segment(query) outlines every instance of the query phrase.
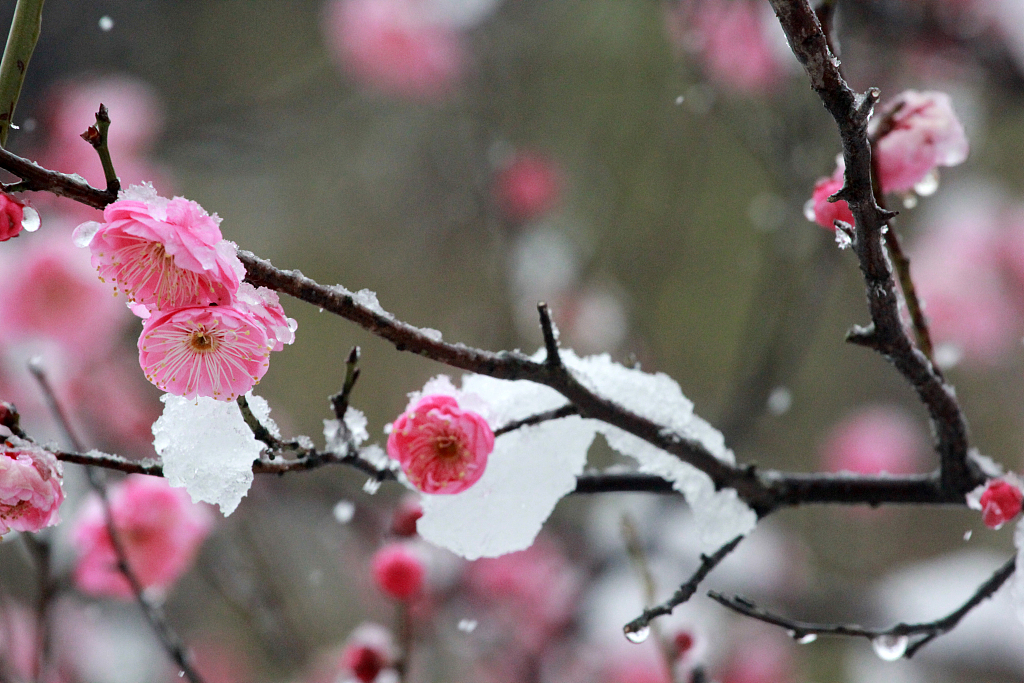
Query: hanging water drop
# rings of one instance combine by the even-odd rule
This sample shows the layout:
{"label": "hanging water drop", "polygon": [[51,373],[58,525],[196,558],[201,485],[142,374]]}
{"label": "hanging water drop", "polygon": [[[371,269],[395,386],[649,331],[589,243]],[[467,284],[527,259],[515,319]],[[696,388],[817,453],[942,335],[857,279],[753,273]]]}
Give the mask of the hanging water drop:
{"label": "hanging water drop", "polygon": [[40,218],[38,212],[31,207],[25,206],[23,210],[22,228],[27,232],[33,232],[39,229],[40,225]]}
{"label": "hanging water drop", "polygon": [[374,478],[370,478],[364,483],[363,488],[364,492],[371,495],[375,494],[381,487],[381,481]]}
{"label": "hanging water drop", "polygon": [[879,658],[885,661],[895,661],[903,657],[906,652],[909,642],[909,638],[905,635],[898,635],[885,634],[876,637],[872,641],[872,647]]}
{"label": "hanging water drop", "polygon": [[804,645],[809,644],[814,642],[818,639],[818,635],[815,633],[806,633],[794,638],[795,642],[799,644]]}
{"label": "hanging water drop", "polygon": [[939,186],[939,176],[936,169],[932,169],[929,173],[924,176],[918,183],[914,185],[914,192],[918,195],[923,197],[932,195],[936,192]]}
{"label": "hanging water drop", "polygon": [[637,644],[644,642],[650,636],[650,627],[646,625],[638,629],[632,629],[628,627],[624,629],[626,637],[630,642]]}

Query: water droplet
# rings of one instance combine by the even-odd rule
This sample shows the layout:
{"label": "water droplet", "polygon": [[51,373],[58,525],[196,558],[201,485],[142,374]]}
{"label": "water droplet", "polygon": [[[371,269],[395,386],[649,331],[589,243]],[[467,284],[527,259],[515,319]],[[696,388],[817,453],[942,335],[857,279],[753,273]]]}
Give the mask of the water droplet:
{"label": "water droplet", "polygon": [[40,218],[38,212],[34,209],[27,206],[23,208],[23,214],[22,227],[27,232],[33,232],[39,229],[40,225]]}
{"label": "water droplet", "polygon": [[916,184],[913,189],[916,194],[923,197],[932,195],[936,192],[939,186],[939,177],[937,169],[932,169],[929,173]]}
{"label": "water droplet", "polygon": [[355,510],[355,504],[347,500],[341,500],[333,507],[333,515],[337,522],[342,524],[346,524],[352,520]]}
{"label": "water droplet", "polygon": [[114,21],[110,16],[104,15],[99,19],[98,24],[99,28],[103,31],[106,32],[110,31],[114,25]]}
{"label": "water droplet", "polygon": [[792,404],[792,393],[786,386],[779,386],[772,390],[767,400],[767,407],[770,413],[775,416],[780,416],[788,412]]}
{"label": "water droplet", "polygon": [[912,209],[916,207],[918,203],[918,196],[912,192],[908,192],[902,196],[902,202],[903,206],[907,209]]}
{"label": "water droplet", "polygon": [[971,539],[973,531],[972,530],[968,530],[964,533],[963,538],[964,541],[968,541]]}
{"label": "water droplet", "polygon": [[370,478],[364,483],[363,490],[368,494],[373,495],[380,489],[381,485],[381,481],[374,478]]}
{"label": "water droplet", "polygon": [[624,631],[627,639],[631,642],[637,644],[644,642],[650,635],[650,626],[644,626],[635,630],[627,627]]}
{"label": "water droplet", "polygon": [[808,633],[795,638],[795,642],[802,645],[809,644],[814,642],[818,639],[818,635],[815,633]]}
{"label": "water droplet", "polygon": [[476,628],[478,624],[477,620],[465,618],[466,619],[461,619],[458,623],[458,630],[464,632],[469,633],[473,632]]}
{"label": "water droplet", "polygon": [[909,642],[909,638],[905,635],[895,635],[885,634],[877,637],[872,640],[872,647],[879,658],[885,661],[895,661],[903,657],[906,652]]}
{"label": "water droplet", "polygon": [[814,207],[814,200],[809,198],[805,203],[803,207],[803,214],[806,219],[811,222],[816,222],[816,219]]}

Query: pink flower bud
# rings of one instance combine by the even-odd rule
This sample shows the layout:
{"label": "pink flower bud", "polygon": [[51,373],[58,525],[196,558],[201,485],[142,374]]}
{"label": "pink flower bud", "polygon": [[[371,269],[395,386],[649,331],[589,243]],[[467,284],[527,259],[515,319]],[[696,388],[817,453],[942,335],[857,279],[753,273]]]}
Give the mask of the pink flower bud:
{"label": "pink flower bud", "polygon": [[374,556],[372,562],[372,576],[379,589],[390,597],[399,600],[410,600],[422,591],[424,583],[425,569],[422,561],[413,551],[403,544],[392,544],[381,549]]}
{"label": "pink flower bud", "polygon": [[981,496],[980,500],[984,524],[990,528],[997,529],[1020,512],[1024,501],[1024,495],[1019,488],[1003,480],[995,480],[990,482]]}
{"label": "pink flower bud", "polygon": [[842,199],[831,204],[827,198],[842,189],[844,182],[842,169],[839,169],[833,176],[819,179],[816,184],[807,211],[807,218],[830,230],[835,230],[835,220],[841,220],[853,226],[854,218],[847,202]]}
{"label": "pink flower bud", "polygon": [[423,515],[423,511],[419,501],[412,497],[407,497],[402,500],[395,511],[392,519],[391,528],[392,533],[398,536],[405,537],[411,537],[417,535],[417,522]]}
{"label": "pink flower bud", "polygon": [[23,230],[30,232],[36,231],[40,226],[39,214],[34,209],[10,195],[5,193],[0,193],[0,242],[6,241],[18,235]]}
{"label": "pink flower bud", "polygon": [[[209,509],[202,505],[193,504],[185,490],[171,487],[164,479],[140,475],[131,475],[110,490],[110,510],[115,528],[131,568],[144,587],[163,590],[171,586],[190,567],[201,544],[208,534],[214,521]],[[92,497],[77,520],[73,532],[74,542],[78,550],[79,557],[74,576],[77,586],[86,593],[131,599],[132,589],[118,568],[117,557],[107,528],[104,510],[98,498]]]}
{"label": "pink flower bud", "polygon": [[104,223],[85,222],[74,231],[76,245],[90,247],[92,262],[102,278],[114,281],[131,300],[161,310],[212,303],[229,304],[244,275],[244,268],[238,258],[234,244],[222,239],[218,217],[209,215],[195,202],[179,197],[169,200],[158,196],[151,185],[131,187],[120,195],[120,199],[104,208]]}
{"label": "pink flower bud", "polygon": [[960,164],[967,158],[969,146],[963,127],[953,111],[949,96],[945,93],[908,90],[898,95],[873,117],[869,133],[875,134],[879,126],[887,126],[888,130],[884,132],[875,143],[872,151],[876,155],[880,186],[883,192],[901,192],[910,190],[939,166],[952,166]]}
{"label": "pink flower bud", "polygon": [[53,454],[31,443],[14,439],[0,443],[0,536],[11,530],[26,532],[35,531],[54,525],[60,521],[58,510],[64,498],[62,487],[62,466]]}
{"label": "pink flower bud", "polygon": [[560,192],[561,181],[559,172],[550,159],[538,153],[528,152],[518,155],[496,175],[494,190],[496,201],[509,217],[523,221],[535,218],[551,210],[558,200]]}
{"label": "pink flower bud", "polygon": [[354,643],[347,646],[342,655],[342,666],[349,671],[362,683],[373,683],[381,671],[388,666],[388,660],[384,651],[378,648],[369,645]]}
{"label": "pink flower bud", "polygon": [[486,467],[488,457],[494,447],[494,435],[486,420],[477,413],[461,409],[456,399],[451,396],[437,394],[425,396],[394,421],[387,445],[388,455],[398,461],[411,483],[423,492],[433,494],[453,494],[466,490],[480,479]]}

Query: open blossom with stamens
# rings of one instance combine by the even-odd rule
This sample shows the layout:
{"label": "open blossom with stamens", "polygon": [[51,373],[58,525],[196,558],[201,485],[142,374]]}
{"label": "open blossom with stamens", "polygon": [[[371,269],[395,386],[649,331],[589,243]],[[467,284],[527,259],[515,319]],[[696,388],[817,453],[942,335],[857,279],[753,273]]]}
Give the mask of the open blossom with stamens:
{"label": "open blossom with stamens", "polygon": [[156,313],[146,320],[138,344],[141,365],[148,380],[166,392],[190,399],[203,396],[229,402],[250,390],[265,374],[269,364],[268,357],[276,342],[270,339],[262,321],[251,313],[229,306],[210,306],[187,307]]}
{"label": "open blossom with stamens", "polygon": [[[161,590],[168,588],[191,566],[199,547],[210,531],[213,521],[211,511],[203,505],[193,504],[184,489],[173,488],[162,478],[132,474],[110,491],[110,510],[114,526],[131,568],[143,587]],[[133,595],[131,587],[118,568],[118,559],[107,527],[104,509],[98,498],[92,497],[75,523],[73,534],[79,557],[74,576],[76,585],[86,593],[130,599]]]}
{"label": "open blossom with stamens", "polygon": [[0,536],[11,530],[22,531],[36,531],[60,522],[58,510],[64,498],[61,465],[53,454],[34,445],[12,437],[7,441],[0,442]]}
{"label": "open blossom with stamens", "polygon": [[132,301],[160,310],[211,303],[229,303],[244,276],[244,268],[237,257],[235,244],[222,239],[218,216],[211,216],[196,203],[181,197],[170,199],[159,197],[151,184],[132,187],[120,194],[120,199],[104,208],[104,223],[85,222],[75,230],[76,244],[90,247],[93,266],[97,268],[102,278],[114,281]]}
{"label": "open blossom with stamens", "polygon": [[477,482],[484,472],[488,457],[494,447],[494,434],[484,418],[475,412],[461,409],[455,397],[435,394],[426,396],[411,406],[394,422],[387,443],[388,455],[398,461],[413,486],[428,494],[454,494],[465,490]]}
{"label": "open blossom with stamens", "polygon": [[265,329],[273,351],[279,351],[283,349],[283,345],[293,343],[297,324],[295,320],[287,317],[279,302],[278,294],[272,290],[264,287],[257,288],[247,283],[241,283],[236,294],[235,307],[250,313],[262,322]]}

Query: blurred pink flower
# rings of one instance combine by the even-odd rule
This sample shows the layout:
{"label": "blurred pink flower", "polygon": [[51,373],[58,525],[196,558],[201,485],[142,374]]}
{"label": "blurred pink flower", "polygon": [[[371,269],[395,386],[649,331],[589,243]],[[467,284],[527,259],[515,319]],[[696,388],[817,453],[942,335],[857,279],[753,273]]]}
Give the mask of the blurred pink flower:
{"label": "blurred pink flower", "polygon": [[104,208],[104,223],[86,222],[75,229],[76,244],[90,247],[93,263],[102,277],[116,282],[131,300],[158,309],[214,303],[229,303],[244,276],[244,268],[237,258],[235,244],[222,239],[218,217],[209,215],[196,203],[179,197],[169,200],[158,196],[152,185],[133,186],[121,194],[120,199]]}
{"label": "blurred pink flower", "polygon": [[409,407],[393,424],[387,443],[388,456],[399,462],[403,471],[417,489],[430,494],[457,494],[474,485],[484,473],[488,458],[494,447],[494,435],[486,420],[475,412],[461,409],[455,397],[442,395],[428,395]]}
{"label": "blurred pink flower", "polygon": [[337,62],[356,80],[363,84],[391,94],[420,99],[433,99],[452,93],[462,75],[465,59],[462,33],[438,22],[423,2],[416,0],[330,0],[326,6],[323,27],[327,45]]}
{"label": "blurred pink flower", "polygon": [[169,393],[191,399],[201,395],[223,401],[231,401],[248,391],[263,377],[269,366],[268,357],[273,347],[262,321],[253,315],[230,306],[211,306],[180,307],[165,313],[158,312],[145,321],[138,343],[140,364],[150,382]]}
{"label": "blurred pink flower", "polygon": [[[140,475],[131,475],[109,490],[110,508],[114,527],[123,546],[129,565],[144,588],[165,591],[190,567],[200,546],[212,527],[213,517],[208,508],[192,503],[184,489],[172,488],[164,479]],[[92,497],[76,520],[73,532],[74,543],[78,551],[78,560],[74,574],[75,582],[79,589],[91,595],[101,595],[129,599],[133,597],[130,585],[118,569],[117,558],[106,524],[103,508],[98,498]]]}
{"label": "blurred pink flower", "polygon": [[97,281],[82,255],[65,238],[57,239],[43,236],[25,245],[25,249],[16,254],[16,259],[0,275],[5,293],[0,302],[0,316],[4,321],[0,338],[11,341],[42,336],[57,342],[78,364],[105,354],[117,340],[125,323],[131,319],[120,304],[112,297],[108,287]]}
{"label": "blurred pink flower", "polygon": [[413,495],[402,498],[393,514],[391,525],[391,532],[397,536],[404,537],[411,537],[417,534],[417,522],[423,515],[423,510],[419,500]]}
{"label": "blurred pink flower", "polygon": [[760,4],[749,0],[687,0],[671,8],[668,18],[670,33],[688,49],[698,54],[710,79],[728,90],[742,94],[765,95],[782,79],[786,68],[780,59],[781,51],[773,49],[769,30],[778,30],[777,25],[769,23],[770,15],[765,13]]}
{"label": "blurred pink flower", "polygon": [[550,158],[538,152],[526,151],[517,154],[502,168],[496,174],[494,181],[494,193],[496,202],[510,218],[522,221],[530,220],[550,211],[557,202],[560,194],[561,186],[560,172]]}
{"label": "blurred pink flower", "polygon": [[406,601],[418,596],[423,590],[425,574],[425,567],[423,561],[417,553],[405,544],[395,543],[384,547],[376,552],[372,559],[372,575],[375,583],[380,590],[391,598]]}
{"label": "blurred pink flower", "polygon": [[869,129],[870,135],[878,135],[880,125],[886,128],[873,146],[882,192],[901,192],[910,190],[939,166],[952,166],[960,164],[968,157],[969,145],[962,125],[955,115],[949,95],[940,92],[907,90],[888,102],[872,119]]}
{"label": "blurred pink flower", "polygon": [[548,537],[540,536],[529,549],[491,558],[479,559],[470,563],[466,570],[466,582],[473,595],[493,611],[493,618],[510,631],[518,645],[530,651],[541,651],[556,633],[568,625],[577,606],[577,598],[582,585],[580,574],[569,562],[558,545]]}
{"label": "blurred pink flower", "polygon": [[811,210],[806,211],[808,218],[812,218],[818,224],[831,230],[835,229],[835,220],[840,220],[854,226],[854,218],[847,202],[843,200],[832,203],[828,202],[828,197],[839,191],[844,186],[843,171],[841,167],[832,177],[825,177],[818,180],[815,185],[809,206]]}
{"label": "blurred pink flower", "polygon": [[982,511],[984,524],[990,528],[997,529],[1020,513],[1024,499],[1024,495],[1018,487],[1006,481],[997,479],[989,482],[980,498],[980,503]]}
{"label": "blurred pink flower", "polygon": [[11,530],[26,532],[35,531],[57,524],[60,520],[58,510],[64,498],[62,486],[62,466],[53,454],[31,443],[11,437],[0,444],[0,536]]}
{"label": "blurred pink flower", "polygon": [[844,471],[866,474],[886,472],[893,474],[903,474],[915,472],[922,456],[927,448],[927,443],[918,425],[898,408],[871,406],[857,410],[834,427],[822,447],[822,457],[826,469],[833,472]]}

